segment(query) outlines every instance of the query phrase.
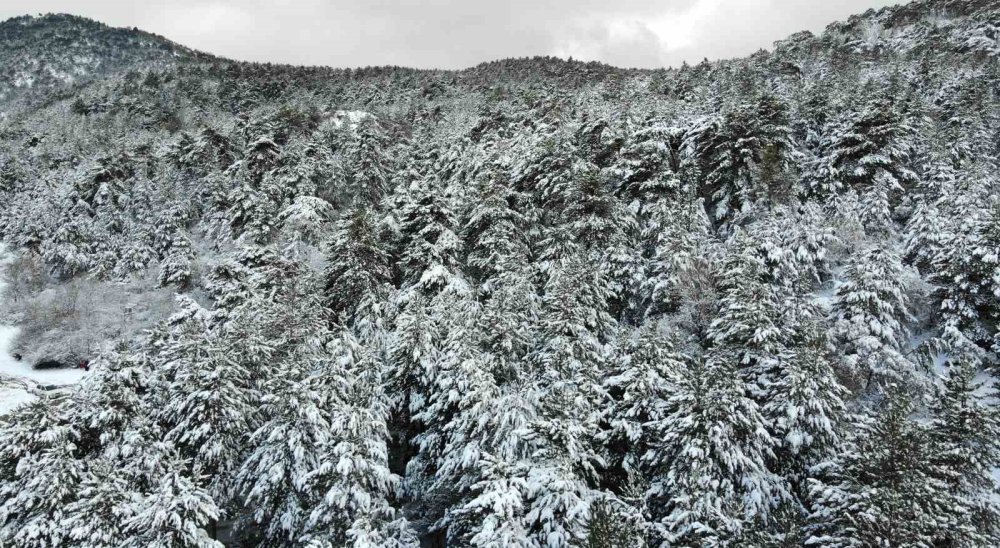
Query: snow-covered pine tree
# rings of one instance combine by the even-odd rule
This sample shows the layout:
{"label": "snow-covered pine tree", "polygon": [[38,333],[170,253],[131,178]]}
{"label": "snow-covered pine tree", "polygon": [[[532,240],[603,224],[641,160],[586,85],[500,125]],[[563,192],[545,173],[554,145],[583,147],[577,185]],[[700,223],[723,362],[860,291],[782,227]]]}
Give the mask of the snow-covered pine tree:
{"label": "snow-covered pine tree", "polygon": [[341,169],[345,180],[345,186],[350,196],[370,207],[377,207],[383,197],[391,191],[393,164],[389,149],[389,142],[378,120],[366,117],[351,128],[344,147]]}
{"label": "snow-covered pine tree", "polygon": [[784,184],[782,173],[788,166],[792,152],[791,131],[787,124],[787,108],[777,96],[763,95],[753,103],[741,104],[696,130],[697,152],[704,175],[704,193],[711,198],[715,219],[720,220],[733,218],[760,199],[765,199],[769,204],[784,198],[787,191],[781,188]]}
{"label": "snow-covered pine tree", "polygon": [[328,265],[326,273],[326,298],[333,313],[352,315],[361,301],[367,299],[375,301],[385,298],[388,294],[389,284],[392,280],[392,271],[390,265],[390,257],[379,237],[369,213],[364,210],[354,210],[344,219],[338,222],[333,236],[327,247]]}
{"label": "snow-covered pine tree", "polygon": [[66,221],[58,224],[39,248],[41,256],[57,276],[68,277],[87,272],[94,259],[93,253],[95,229],[92,218],[93,209],[77,195],[73,193],[61,198],[62,210],[59,215]]}
{"label": "snow-covered pine tree", "polygon": [[68,542],[68,531],[60,524],[67,516],[67,505],[76,500],[81,485],[87,478],[87,466],[77,453],[79,431],[68,419],[67,403],[44,395],[34,401],[20,407],[0,422],[0,463],[0,543],[7,545],[43,548]]}
{"label": "snow-covered pine tree", "polygon": [[657,323],[649,322],[634,333],[623,333],[608,377],[604,380],[604,385],[615,406],[607,419],[609,428],[599,434],[609,460],[603,472],[602,482],[618,495],[631,496],[633,492],[644,489],[647,481],[641,459],[657,441],[657,432],[649,427],[664,419],[667,401],[675,389],[676,376],[690,363],[690,358],[675,351],[670,334],[662,333]]}
{"label": "snow-covered pine tree", "polygon": [[493,278],[522,269],[531,260],[528,236],[528,224],[524,215],[515,206],[524,199],[502,180],[487,180],[480,183],[477,188],[477,200],[469,209],[463,224],[462,232],[468,253],[468,263],[474,278],[479,281],[485,293],[490,294]]}
{"label": "snow-covered pine tree", "polygon": [[525,500],[528,495],[527,472],[527,462],[519,461],[512,463],[502,458],[483,453],[474,465],[468,466],[467,477],[477,480],[465,487],[468,498],[451,510],[448,519],[448,537],[459,545],[492,546],[499,548],[512,548],[530,546],[532,542],[525,525]]}
{"label": "snow-covered pine tree", "polygon": [[936,205],[920,202],[916,206],[905,228],[904,258],[923,272],[931,268],[934,258],[941,256],[949,230],[941,214]]}
{"label": "snow-covered pine tree", "polygon": [[730,253],[723,261],[719,275],[718,289],[720,294],[717,313],[707,333],[715,355],[734,364],[745,383],[750,395],[762,405],[773,396],[773,386],[782,374],[778,356],[784,352],[794,336],[794,326],[787,325],[783,313],[790,305],[788,292],[782,287],[770,281],[765,259],[746,243],[747,238],[738,233]]}
{"label": "snow-covered pine tree", "polygon": [[190,467],[187,463],[175,462],[166,467],[170,471],[163,475],[155,488],[143,497],[134,510],[135,514],[124,523],[127,535],[121,546],[127,548],[221,548],[223,544],[211,538],[206,528],[220,517],[221,511],[207,491],[181,471]]}
{"label": "snow-covered pine tree", "polygon": [[519,377],[519,369],[533,343],[533,328],[536,324],[540,301],[535,284],[538,274],[532,262],[527,220],[514,206],[524,198],[498,180],[480,188],[481,196],[468,212],[463,231],[465,237],[470,275],[479,283],[479,299],[483,301],[481,313],[481,327],[474,336],[484,351],[482,358],[498,379],[514,380]]}
{"label": "snow-covered pine tree", "polygon": [[1000,314],[1000,255],[997,251],[1000,240],[1000,203],[995,201],[987,211],[959,211],[967,214],[959,220],[959,226],[945,234],[944,244],[933,258],[933,273],[931,277],[942,285],[938,291],[941,302],[941,311],[944,322],[956,326],[970,340],[984,347],[1000,344],[1000,331],[996,327]]}
{"label": "snow-covered pine tree", "polygon": [[0,541],[5,545],[39,548],[62,545],[70,541],[69,532],[61,523],[71,515],[72,504],[80,495],[80,491],[89,474],[87,463],[78,457],[75,444],[64,438],[60,439],[58,432],[45,432],[45,436],[55,438],[42,449],[21,457],[17,463],[17,479],[0,484],[0,497],[4,501],[0,507]]}
{"label": "snow-covered pine tree", "polygon": [[399,215],[402,240],[399,266],[405,285],[414,287],[427,295],[443,290],[456,275],[460,274],[462,241],[455,231],[458,225],[457,218],[447,201],[439,182],[425,177],[415,182],[411,188],[408,199]]}
{"label": "snow-covered pine tree", "polygon": [[899,111],[898,106],[887,100],[877,98],[868,102],[863,109],[852,111],[830,129],[833,135],[827,152],[831,179],[823,184],[825,192],[840,192],[847,189],[855,189],[862,197],[861,220],[868,231],[878,234],[886,233],[893,226],[894,212],[898,194],[917,185],[919,181],[911,166],[911,145],[908,140],[914,131]]}
{"label": "snow-covered pine tree", "polygon": [[659,213],[660,221],[648,227],[651,249],[646,279],[642,285],[641,293],[646,301],[645,314],[655,317],[665,313],[675,313],[684,302],[704,298],[707,305],[710,300],[705,294],[707,285],[713,284],[712,269],[718,249],[711,231],[711,221],[701,201],[667,200]]}
{"label": "snow-covered pine tree", "polygon": [[929,462],[932,442],[928,428],[910,418],[913,407],[897,390],[894,399],[885,403],[874,418],[857,421],[851,438],[832,461],[824,464],[818,469],[819,479],[810,479],[810,515],[804,531],[807,545],[825,547],[871,546],[933,546],[940,535],[955,525],[950,514],[956,507],[955,495]]}
{"label": "snow-covered pine tree", "polygon": [[908,337],[906,326],[910,319],[905,294],[903,270],[899,257],[891,251],[877,247],[857,254],[852,262],[845,267],[843,274],[845,281],[837,290],[832,309],[832,319],[837,339],[847,351],[844,358],[846,367],[855,376],[862,387],[883,386],[889,383],[914,383],[917,365],[903,354]]}
{"label": "snow-covered pine tree", "polygon": [[139,496],[127,480],[106,462],[100,462],[91,466],[92,473],[86,475],[79,488],[78,499],[66,506],[67,517],[60,524],[68,533],[66,542],[96,548],[111,548],[121,546],[126,542],[125,522],[132,517]]}
{"label": "snow-covered pine tree", "polygon": [[153,416],[166,428],[165,439],[176,445],[182,457],[190,463],[192,476],[205,478],[216,501],[225,501],[232,495],[230,477],[239,465],[247,448],[246,441],[256,427],[260,394],[252,381],[255,374],[250,370],[263,366],[255,352],[266,346],[260,335],[241,328],[206,327],[194,318],[172,328],[166,343],[160,349],[161,368],[167,380],[162,390],[161,404]]}
{"label": "snow-covered pine tree", "polygon": [[304,486],[320,497],[309,513],[302,540],[307,546],[319,548],[350,546],[361,548],[411,548],[418,545],[415,534],[399,510],[390,505],[390,501],[396,498],[399,480],[389,469],[388,431],[389,402],[382,389],[381,372],[369,353],[348,332],[343,331],[332,341],[331,356],[326,368],[315,371],[326,385],[327,407],[321,411],[329,415],[329,429],[324,433],[326,437],[320,445],[319,465],[304,477]]}
{"label": "snow-covered pine tree", "polygon": [[247,529],[258,532],[261,541],[276,544],[297,542],[304,531],[312,509],[318,504],[322,494],[310,488],[309,478],[321,465],[329,438],[331,416],[328,401],[333,395],[326,391],[344,381],[330,370],[323,378],[309,369],[315,366],[304,356],[297,356],[298,362],[266,382],[267,392],[261,401],[263,414],[268,418],[248,440],[249,452],[234,478],[247,511]]}
{"label": "snow-covered pine tree", "polygon": [[707,362],[695,360],[676,377],[676,389],[665,402],[662,418],[649,425],[653,432],[654,445],[642,458],[651,482],[647,494],[651,517],[652,544],[665,547],[679,545],[719,546],[754,543],[755,536],[772,518],[772,511],[787,494],[783,480],[768,469],[776,442],[769,432],[759,406],[747,393],[737,372],[738,364],[719,361]]}
{"label": "snow-covered pine tree", "polygon": [[[589,255],[602,267],[610,292],[609,313],[626,321],[633,321],[638,315],[637,291],[644,277],[640,236],[634,212],[622,206],[610,192],[607,184],[596,170],[584,170],[578,174],[565,199],[567,204],[562,214],[562,222],[550,231],[548,237],[540,244],[543,248],[541,260],[553,262],[569,253],[581,252]],[[549,247],[554,242],[555,248]]]}
{"label": "snow-covered pine tree", "polygon": [[194,255],[190,239],[187,235],[181,232],[175,232],[172,237],[168,252],[161,262],[158,277],[158,283],[162,286],[174,286],[181,291],[187,290],[191,285],[193,273],[192,266]]}
{"label": "snow-covered pine tree", "polygon": [[278,215],[284,204],[286,191],[278,168],[283,159],[281,148],[270,138],[261,138],[249,145],[242,160],[233,164],[226,172],[232,182],[226,202],[230,205],[227,214],[233,239],[247,238],[252,242],[266,242],[276,234]]}
{"label": "snow-covered pine tree", "polygon": [[944,480],[953,498],[953,505],[948,509],[951,522],[936,534],[938,545],[954,545],[985,546],[1000,543],[1000,507],[994,497],[996,486],[993,474],[1000,464],[1000,419],[983,394],[984,383],[977,379],[979,363],[968,356],[948,363],[946,377],[929,409],[932,419],[929,425],[931,447],[927,465]]}
{"label": "snow-covered pine tree", "polygon": [[819,333],[812,333],[811,337],[801,344],[778,355],[780,373],[771,387],[769,397],[762,410],[777,441],[773,468],[789,482],[792,492],[800,502],[805,500],[806,482],[810,467],[826,460],[837,454],[845,427],[847,390],[839,383],[830,355],[830,344]]}
{"label": "snow-covered pine tree", "polygon": [[519,144],[524,147],[525,153],[511,168],[511,176],[515,189],[530,196],[533,207],[526,214],[529,225],[529,234],[532,240],[542,239],[542,230],[546,224],[553,224],[562,212],[568,192],[581,170],[594,168],[578,158],[578,153],[573,141],[560,130],[546,128],[547,131],[525,138],[525,142]]}
{"label": "snow-covered pine tree", "polygon": [[615,322],[608,312],[608,283],[603,273],[589,269],[582,255],[574,255],[552,267],[543,300],[539,346],[530,358],[532,363],[530,378],[538,400],[538,418],[529,426],[534,466],[527,477],[529,502],[526,519],[536,543],[551,546],[568,546],[585,538],[588,509],[597,496],[594,486],[598,480],[598,472],[605,464],[593,434],[608,411],[610,401],[602,385],[603,374],[607,369],[606,341]]}
{"label": "snow-covered pine tree", "polygon": [[299,196],[279,213],[280,223],[279,235],[283,253],[290,258],[305,260],[310,259],[310,256],[329,236],[336,213],[334,207],[324,199],[313,196]]}
{"label": "snow-covered pine tree", "polygon": [[150,419],[152,412],[152,402],[145,398],[154,390],[157,379],[145,348],[131,348],[123,344],[98,356],[92,363],[93,374],[87,377],[82,384],[79,397],[82,404],[73,408],[73,420],[81,432],[81,447],[88,452],[98,453],[114,461],[118,458],[125,462],[132,457],[131,446],[135,437],[158,441],[161,433]]}

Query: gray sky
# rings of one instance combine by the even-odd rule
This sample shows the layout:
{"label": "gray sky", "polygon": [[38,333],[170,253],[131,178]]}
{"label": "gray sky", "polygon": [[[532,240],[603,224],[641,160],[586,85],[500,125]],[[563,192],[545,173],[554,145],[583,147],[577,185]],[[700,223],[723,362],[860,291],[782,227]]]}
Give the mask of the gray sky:
{"label": "gray sky", "polygon": [[62,12],[86,16],[117,26],[134,26],[165,36],[184,45],[234,59],[345,67],[391,64],[424,68],[462,68],[498,58],[549,54],[628,67],[676,66],[680,63],[747,55],[799,30],[821,31],[828,23],[871,8],[895,4],[905,0],[507,0],[169,0],[1,0],[0,19],[27,14]]}

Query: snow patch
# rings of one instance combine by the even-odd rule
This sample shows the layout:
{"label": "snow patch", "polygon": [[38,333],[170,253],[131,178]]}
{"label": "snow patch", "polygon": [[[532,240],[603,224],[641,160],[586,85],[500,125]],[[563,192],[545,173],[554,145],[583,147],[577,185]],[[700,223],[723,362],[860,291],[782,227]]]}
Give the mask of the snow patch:
{"label": "snow patch", "polygon": [[[10,353],[11,346],[19,331],[17,327],[2,325],[0,329],[0,415],[5,414],[20,405],[35,399],[27,387],[36,386],[43,388],[68,386],[79,382],[86,373],[81,369],[59,369],[35,370],[28,362],[16,360]],[[9,256],[5,247],[0,246],[0,268],[8,262]],[[0,295],[7,284],[0,278]]]}
{"label": "snow patch", "polygon": [[329,121],[337,128],[341,128],[346,124],[348,128],[353,130],[363,121],[376,118],[373,114],[363,111],[358,111],[337,110],[337,111],[324,113],[324,118]]}

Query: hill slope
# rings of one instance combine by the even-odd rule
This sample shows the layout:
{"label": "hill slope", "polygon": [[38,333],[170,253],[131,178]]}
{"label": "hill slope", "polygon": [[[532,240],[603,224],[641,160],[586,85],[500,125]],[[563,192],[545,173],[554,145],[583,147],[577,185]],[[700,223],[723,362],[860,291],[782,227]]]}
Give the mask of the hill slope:
{"label": "hill slope", "polygon": [[[0,235],[17,256],[7,268],[8,319],[20,328],[14,348],[29,360],[92,361],[92,371],[73,392],[44,395],[0,418],[0,545],[177,545],[442,546],[990,546],[1000,544],[994,470],[1000,467],[1000,428],[992,379],[1000,349],[1000,32],[1000,2],[935,0],[867,12],[815,34],[800,33],[750,57],[661,70],[633,70],[547,58],[499,60],[456,72],[389,67],[346,69],[250,64],[204,57],[146,35],[71,18],[15,20],[0,25],[18,46],[0,60],[26,83],[0,123]],[[73,32],[71,55],[52,47]]]}
{"label": "hill slope", "polygon": [[162,68],[184,61],[196,59],[207,60],[212,58],[173,43],[161,37],[134,29],[113,28],[85,18],[62,14],[41,16],[27,16],[10,19],[0,23],[0,106],[28,90],[41,88],[45,90],[56,89],[86,82],[129,70]]}

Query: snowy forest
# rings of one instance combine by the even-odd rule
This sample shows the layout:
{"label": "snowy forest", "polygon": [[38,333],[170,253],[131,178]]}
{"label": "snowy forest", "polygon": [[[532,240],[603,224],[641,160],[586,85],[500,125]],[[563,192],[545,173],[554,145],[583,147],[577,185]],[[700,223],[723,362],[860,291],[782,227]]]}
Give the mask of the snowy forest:
{"label": "snowy forest", "polygon": [[1000,336],[1000,0],[917,0],[791,36],[747,58],[646,71],[547,57],[501,60],[458,71],[379,67],[340,69],[244,63],[191,50],[155,35],[67,15],[20,17],[0,23],[0,235],[7,249],[0,321],[19,327],[10,349],[29,363],[89,364],[89,371],[72,387],[31,386],[31,398],[0,417],[0,546],[13,548],[102,547],[311,547],[987,547],[1000,545],[1000,386],[994,387]]}

